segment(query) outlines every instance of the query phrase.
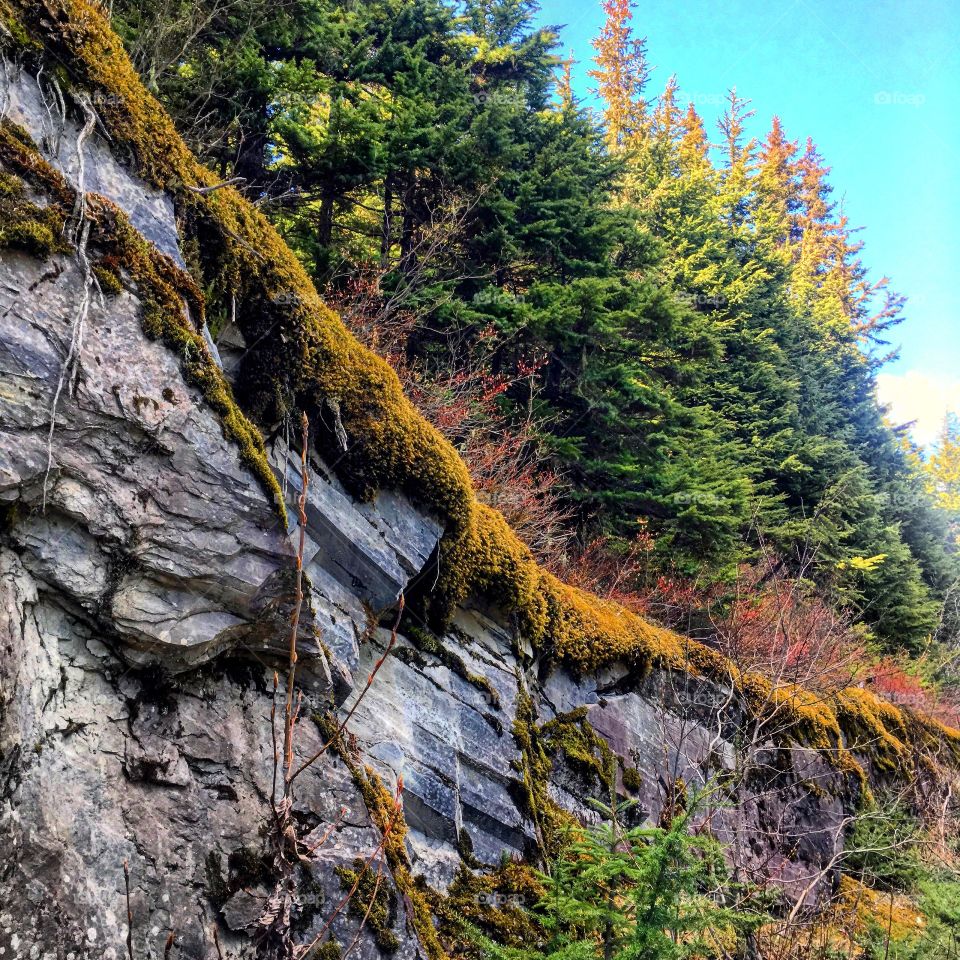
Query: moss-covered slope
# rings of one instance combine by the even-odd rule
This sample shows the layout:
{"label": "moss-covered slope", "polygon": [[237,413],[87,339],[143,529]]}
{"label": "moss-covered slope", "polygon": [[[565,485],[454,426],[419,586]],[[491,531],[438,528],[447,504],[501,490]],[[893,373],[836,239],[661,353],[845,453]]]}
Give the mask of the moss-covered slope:
{"label": "moss-covered slope", "polygon": [[[686,670],[737,684],[750,708],[789,718],[797,737],[846,761],[841,736],[865,737],[891,767],[923,745],[946,746],[952,760],[960,757],[960,733],[895,708],[858,689],[827,700],[794,688],[774,689],[760,677],[742,676],[717,653],[650,623],[623,608],[569,587],[542,569],[500,515],[477,501],[465,466],[454,449],[414,410],[391,367],[360,345],[322,301],[299,262],[265,218],[230,186],[198,193],[217,179],[191,155],[158,102],[145,91],[102,9],[87,0],[0,0],[4,44],[25,60],[52,62],[63,85],[90,98],[106,131],[131,159],[141,177],[174,197],[193,280],[145,247],[120,214],[103,203],[93,206],[102,248],[109,248],[112,228],[114,260],[129,271],[144,302],[144,328],[178,352],[188,376],[198,383],[252,470],[276,498],[277,492],[257,427],[268,431],[302,408],[319,424],[323,408],[337,407],[350,444],[345,453],[330,445],[338,474],[358,495],[369,496],[382,487],[401,490],[444,522],[437,582],[428,599],[430,618],[441,624],[467,596],[479,593],[500,606],[537,650],[575,672],[587,672],[621,659],[642,670],[658,667]],[[201,288],[210,292],[205,309],[233,315],[250,345],[234,396],[178,306],[183,295],[196,301],[202,317]],[[23,177],[39,155],[8,129],[6,143],[11,153],[18,139],[27,154],[20,158]]]}

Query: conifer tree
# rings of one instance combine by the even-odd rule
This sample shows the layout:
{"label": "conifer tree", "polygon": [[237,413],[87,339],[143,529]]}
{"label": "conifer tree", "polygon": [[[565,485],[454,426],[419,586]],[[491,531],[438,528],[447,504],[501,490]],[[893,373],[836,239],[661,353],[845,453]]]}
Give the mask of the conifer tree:
{"label": "conifer tree", "polygon": [[[723,577],[762,542],[797,560],[813,546],[817,580],[891,646],[917,646],[936,622],[935,602],[957,575],[956,547],[945,547],[947,514],[930,496],[952,503],[955,428],[928,464],[884,420],[875,398],[875,374],[889,353],[888,332],[901,318],[905,301],[867,269],[858,232],[832,198],[828,167],[811,139],[800,152],[777,117],[761,145],[749,138],[750,105],[732,89],[720,126],[719,163],[713,164],[704,126],[693,105],[682,106],[673,76],[653,104],[644,99],[650,70],[628,0],[606,0],[593,78],[603,106],[602,125],[575,98],[570,59],[558,61],[556,30],[537,26],[535,0],[292,0],[273,11],[260,0],[145,6],[114,0],[114,17],[146,75],[200,153],[224,177],[238,174],[329,295],[359,277],[374,276],[373,292],[387,305],[400,296],[414,318],[404,360],[440,377],[474,359],[481,341],[490,371],[515,385],[498,399],[505,416],[544,418],[555,465],[567,476],[582,534],[629,538],[642,515],[656,537],[659,562],[672,569]],[[207,308],[214,329],[229,308],[213,296]],[[422,246],[441,225],[443,241]]]}
{"label": "conifer tree", "polygon": [[[757,213],[757,233],[762,236],[772,236],[777,247],[788,248],[794,239],[792,219],[798,208],[797,183],[798,171],[796,159],[798,143],[787,139],[779,117],[774,116],[770,130],[759,151],[756,175],[756,185],[758,196]],[[791,250],[785,249],[787,256],[792,256]]]}
{"label": "conifer tree", "polygon": [[668,80],[663,92],[657,101],[652,117],[652,133],[667,143],[673,144],[681,131],[680,109],[677,102],[678,84],[677,78],[674,74]]}
{"label": "conifer tree", "polygon": [[734,86],[728,91],[726,108],[718,120],[718,127],[722,136],[721,147],[724,159],[721,181],[722,185],[721,202],[725,208],[729,230],[738,230],[745,226],[753,185],[751,175],[756,143],[753,139],[745,140],[746,123],[756,112],[748,109],[750,101],[739,97]]}
{"label": "conifer tree", "polygon": [[643,95],[650,73],[646,52],[646,40],[635,37],[633,33],[632,20],[636,4],[630,0],[602,0],[606,18],[600,34],[594,42],[596,67],[588,75],[597,81],[596,91],[603,103],[603,115],[608,145],[613,152],[623,149],[644,131],[646,120],[647,105]]}
{"label": "conifer tree", "polygon": [[960,416],[950,412],[945,418],[935,447],[926,466],[930,487],[940,507],[951,515],[955,524],[960,518]]}
{"label": "conifer tree", "polygon": [[575,97],[573,92],[572,75],[572,68],[575,63],[572,50],[571,50],[567,58],[561,62],[561,68],[556,82],[557,95],[561,109],[566,109],[575,106]]}
{"label": "conifer tree", "polygon": [[718,126],[723,138],[721,145],[724,151],[726,168],[731,169],[744,162],[752,152],[753,141],[744,144],[745,122],[755,115],[755,111],[747,109],[751,101],[739,97],[734,86],[727,92],[727,106],[718,120]]}
{"label": "conifer tree", "polygon": [[542,943],[516,948],[503,947],[486,938],[476,936],[487,960],[683,960],[726,955],[744,955],[746,936],[767,918],[757,907],[760,898],[746,886],[730,887],[721,845],[705,831],[693,831],[692,823],[697,797],[690,798],[690,809],[680,813],[663,827],[625,829],[619,821],[630,804],[620,802],[615,810],[596,803],[608,820],[571,837],[564,850],[540,879],[546,889],[540,901],[528,911],[544,934]]}

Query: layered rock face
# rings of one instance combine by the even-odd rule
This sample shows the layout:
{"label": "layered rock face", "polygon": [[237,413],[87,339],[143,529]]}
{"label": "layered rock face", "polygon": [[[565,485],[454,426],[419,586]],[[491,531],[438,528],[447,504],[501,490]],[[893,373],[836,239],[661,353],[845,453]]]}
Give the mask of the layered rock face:
{"label": "layered rock face", "polygon": [[[299,530],[287,530],[197,390],[187,385],[169,351],[143,334],[136,295],[93,296],[87,312],[80,309],[86,277],[78,258],[62,253],[46,259],[0,250],[0,465],[0,955],[5,960],[125,957],[127,928],[123,864],[128,863],[136,956],[160,957],[170,930],[183,957],[216,957],[215,933],[225,955],[256,957],[255,933],[273,884],[263,856],[272,815],[274,671],[285,665]],[[369,764],[390,790],[401,775],[411,871],[441,894],[459,871],[536,855],[537,835],[515,723],[520,708],[538,724],[580,712],[620,758],[618,785],[638,800],[636,816],[656,822],[679,780],[691,786],[731,771],[738,761],[732,733],[743,719],[732,691],[676,671],[637,676],[626,665],[578,679],[541,662],[503,616],[477,602],[459,611],[447,636],[428,640],[415,626],[390,635],[398,600],[413,580],[428,590],[442,528],[400,496],[385,490],[371,503],[355,502],[336,479],[336,467],[310,454],[304,563],[309,589],[298,632],[301,703],[295,750],[308,758],[325,743],[314,713],[355,708],[347,729],[348,757],[332,750],[298,779],[293,812],[310,853],[301,865],[293,920],[299,943],[322,931],[345,894],[340,868],[375,852],[382,834],[356,782],[356,768]],[[738,840],[751,865],[800,896],[843,840],[842,825],[854,798],[848,780],[814,752],[793,744],[788,764],[772,762],[747,807],[716,813],[715,833]],[[173,204],[130,174],[96,133],[83,140],[79,123],[58,115],[33,77],[10,70],[2,102],[76,188],[103,193],[123,208],[148,242],[179,260]],[[603,786],[558,752],[545,790],[550,802],[589,822]],[[397,945],[365,928],[356,944],[360,956],[424,954],[407,896],[394,896],[388,920]],[[280,437],[270,449],[292,516],[302,482],[299,457]],[[229,328],[211,345],[229,372],[245,345]],[[335,940],[352,943],[360,918],[344,909],[331,924]]]}

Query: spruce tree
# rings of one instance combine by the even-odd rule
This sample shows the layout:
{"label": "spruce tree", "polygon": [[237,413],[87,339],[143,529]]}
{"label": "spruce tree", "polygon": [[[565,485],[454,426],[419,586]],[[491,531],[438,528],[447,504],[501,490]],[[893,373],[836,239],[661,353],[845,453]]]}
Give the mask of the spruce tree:
{"label": "spruce tree", "polygon": [[647,104],[644,99],[644,92],[650,73],[646,52],[646,40],[634,36],[632,25],[633,11],[637,5],[631,0],[603,0],[602,5],[606,18],[600,34],[594,42],[596,67],[587,74],[597,82],[596,92],[603,104],[603,117],[608,145],[613,152],[627,147],[633,139],[643,133],[646,123]]}
{"label": "spruce tree", "polygon": [[560,856],[540,878],[545,890],[538,904],[527,908],[531,919],[543,932],[542,943],[508,949],[478,934],[474,935],[488,960],[682,960],[727,955],[745,950],[746,935],[766,919],[752,890],[730,886],[721,846],[704,831],[694,832],[692,819],[697,806],[693,797],[688,811],[681,812],[663,827],[625,829],[619,821],[629,804],[620,803],[616,810],[597,804],[608,820],[573,835]]}

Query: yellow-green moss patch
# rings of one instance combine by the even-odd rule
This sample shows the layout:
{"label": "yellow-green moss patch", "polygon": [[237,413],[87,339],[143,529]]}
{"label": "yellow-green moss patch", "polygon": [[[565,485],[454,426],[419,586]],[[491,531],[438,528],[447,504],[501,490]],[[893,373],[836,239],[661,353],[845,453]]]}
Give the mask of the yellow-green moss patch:
{"label": "yellow-green moss patch", "polygon": [[46,206],[28,199],[28,186],[47,186],[37,182],[42,171],[34,162],[29,164],[21,163],[27,153],[21,141],[22,131],[7,120],[0,120],[0,192],[0,248],[19,250],[38,258],[45,259],[55,253],[69,252],[71,248],[64,238],[67,221],[67,211],[55,196]]}
{"label": "yellow-green moss patch", "polygon": [[345,891],[355,890],[349,906],[349,913],[361,920],[366,919],[366,928],[371,932],[378,947],[385,952],[393,952],[399,945],[399,940],[393,930],[396,912],[396,898],[390,886],[389,880],[381,875],[378,881],[377,871],[360,858],[353,860],[352,868],[336,867],[335,871]]}
{"label": "yellow-green moss patch", "polygon": [[556,745],[542,735],[531,698],[521,689],[517,699],[513,733],[520,755],[517,766],[521,779],[521,793],[519,806],[533,823],[543,860],[552,861],[563,848],[571,833],[580,826],[576,818],[553,801],[548,789],[553,768],[553,755]]}
{"label": "yellow-green moss patch", "polygon": [[526,864],[508,861],[494,870],[475,872],[462,865],[450,886],[446,896],[435,895],[434,909],[438,919],[440,935],[450,955],[465,960],[482,957],[483,953],[472,937],[473,929],[502,945],[514,948],[529,947],[543,941],[543,931],[529,911],[542,897],[545,891],[538,874]]}

